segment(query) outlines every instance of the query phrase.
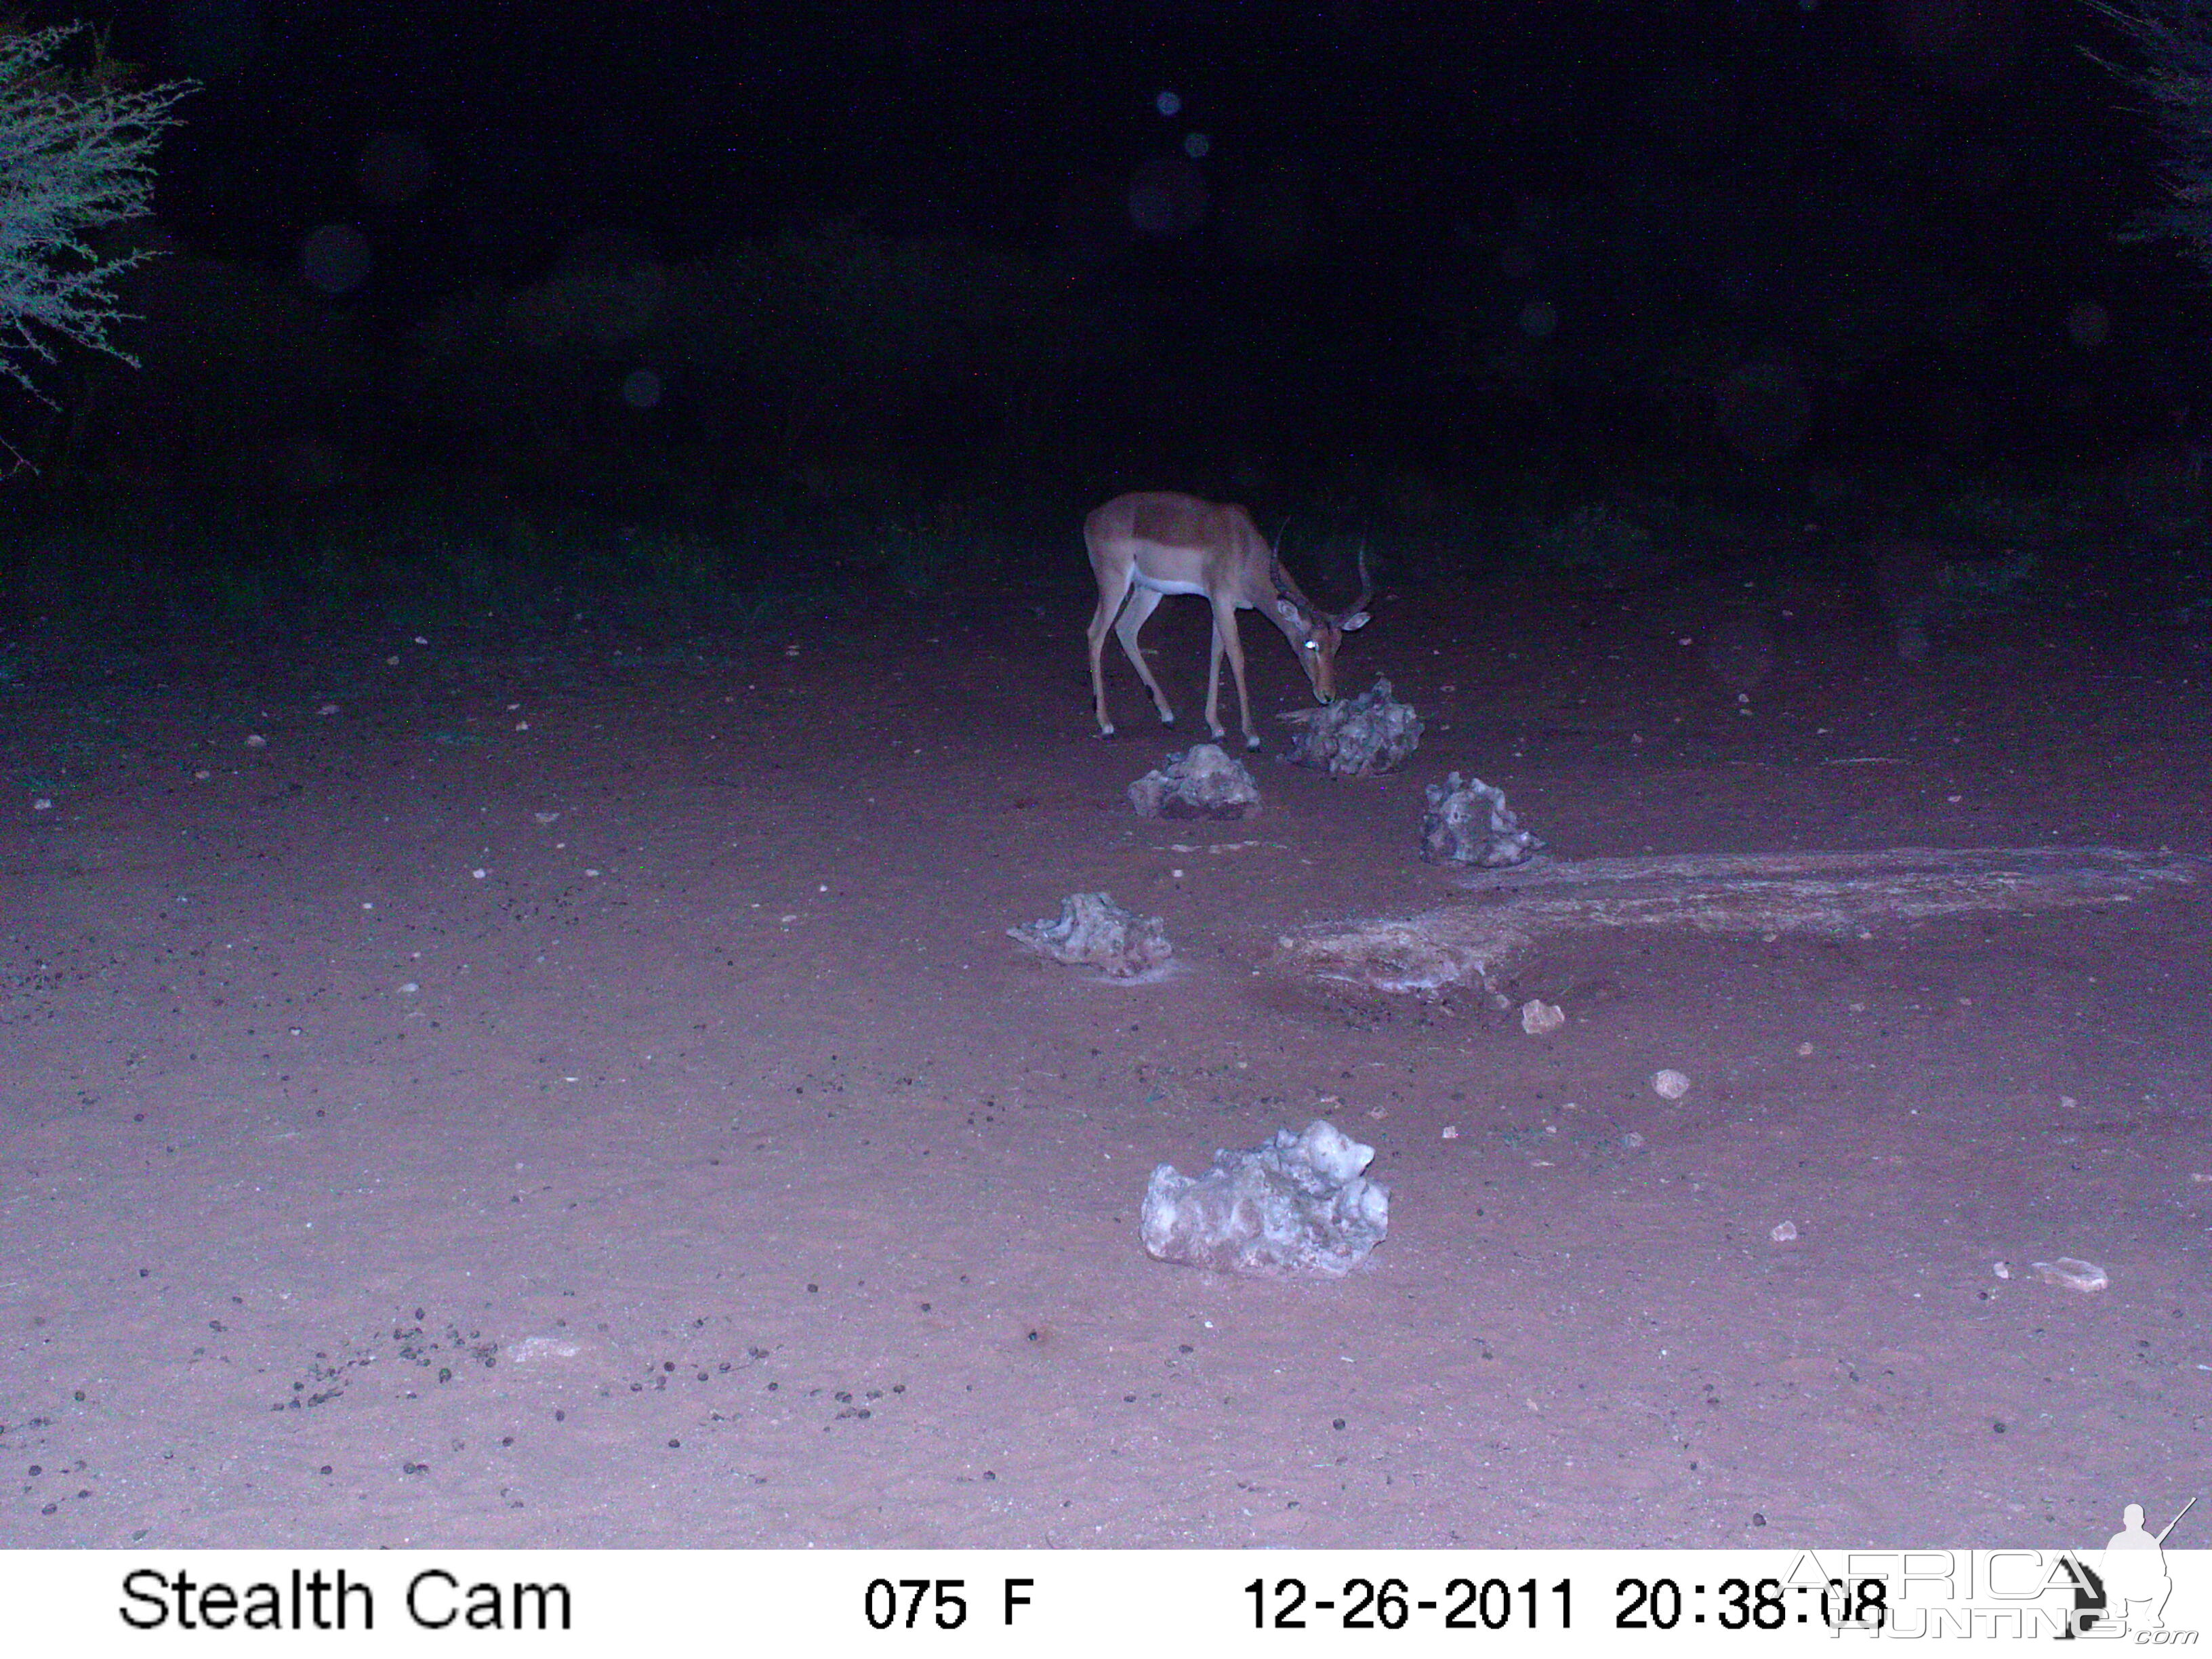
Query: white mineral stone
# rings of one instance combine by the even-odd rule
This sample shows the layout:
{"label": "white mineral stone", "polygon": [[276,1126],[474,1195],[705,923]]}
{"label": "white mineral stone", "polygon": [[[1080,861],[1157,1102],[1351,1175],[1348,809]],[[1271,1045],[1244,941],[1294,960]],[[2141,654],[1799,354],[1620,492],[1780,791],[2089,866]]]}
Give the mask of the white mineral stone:
{"label": "white mineral stone", "polygon": [[1316,1120],[1302,1132],[1279,1130],[1268,1141],[1249,1151],[1219,1150],[1208,1174],[1189,1178],[1164,1163],[1153,1170],[1140,1212],[1140,1237],[1148,1254],[1167,1262],[1235,1272],[1345,1273],[1364,1259],[1387,1231],[1389,1189],[1363,1177],[1375,1149],[1351,1139],[1326,1120]]}
{"label": "white mineral stone", "polygon": [[1532,999],[1522,1005],[1520,1012],[1521,1024],[1525,1034],[1534,1036],[1547,1035],[1562,1028],[1566,1022],[1566,1016],[1559,1006]]}
{"label": "white mineral stone", "polygon": [[1215,744],[1200,744],[1182,753],[1170,756],[1164,769],[1152,772],[1128,786],[1127,796],[1140,817],[1242,819],[1259,811],[1261,795],[1248,768]]}
{"label": "white mineral stone", "polygon": [[1301,728],[1293,738],[1289,757],[1292,762],[1324,770],[1334,776],[1368,776],[1395,769],[1417,750],[1424,725],[1413,707],[1395,701],[1389,680],[1380,678],[1369,691],[1316,708],[1302,709],[1281,717]]}
{"label": "white mineral stone", "polygon": [[1139,916],[1103,893],[1076,893],[1063,900],[1060,916],[1007,929],[1009,937],[1065,964],[1093,966],[1112,978],[1128,978],[1164,964],[1173,953],[1161,918]]}
{"label": "white mineral stone", "polygon": [[1443,785],[1429,785],[1425,790],[1427,809],[1423,820],[1421,857],[1431,863],[1454,863],[1481,868],[1504,868],[1525,863],[1547,845],[1541,838],[1521,828],[1501,789],[1472,777],[1464,781],[1455,770]]}
{"label": "white mineral stone", "polygon": [[2109,1286],[2109,1275],[2101,1266],[2082,1259],[2060,1257],[2050,1261],[2036,1261],[2033,1265],[2038,1277],[2045,1282],[2086,1292],[2104,1290]]}
{"label": "white mineral stone", "polygon": [[580,1344],[573,1339],[543,1335],[526,1337],[507,1349],[507,1357],[512,1364],[526,1364],[551,1359],[576,1358],[582,1351]]}

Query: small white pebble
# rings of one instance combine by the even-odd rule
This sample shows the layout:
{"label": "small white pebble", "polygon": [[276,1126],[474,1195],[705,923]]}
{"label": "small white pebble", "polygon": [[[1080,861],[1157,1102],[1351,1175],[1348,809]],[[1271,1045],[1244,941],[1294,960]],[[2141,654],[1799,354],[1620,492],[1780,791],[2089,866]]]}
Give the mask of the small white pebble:
{"label": "small white pebble", "polygon": [[316,712],[318,715],[326,717],[337,714],[340,712],[338,705],[333,702],[325,702],[319,707]]}
{"label": "small white pebble", "polygon": [[1446,1140],[1459,1139],[1460,1131],[1456,1125],[1448,1125],[1442,1129],[1440,1138]]}
{"label": "small white pebble", "polygon": [[2047,1283],[2086,1292],[2105,1290],[2109,1285],[2109,1277],[2106,1270],[2098,1264],[2079,1258],[2060,1257],[2050,1261],[2039,1261],[2033,1264],[2038,1277]]}
{"label": "small white pebble", "polygon": [[1690,1090],[1691,1081],[1684,1073],[1670,1068],[1664,1068],[1655,1073],[1650,1079],[1651,1088],[1664,1099],[1678,1101],[1685,1097]]}
{"label": "small white pebble", "polygon": [[420,989],[419,983],[411,981],[402,983],[398,988],[400,994],[410,995],[417,994]]}
{"label": "small white pebble", "polygon": [[1794,1221],[1785,1219],[1774,1226],[1770,1231],[1770,1239],[1776,1243],[1785,1243],[1796,1241],[1799,1236],[1797,1228]]}
{"label": "small white pebble", "polygon": [[264,736],[258,734],[251,734],[245,738],[245,746],[255,749],[266,748],[267,741]]}
{"label": "small white pebble", "polygon": [[1520,1010],[1520,1022],[1525,1035],[1532,1036],[1547,1035],[1562,1028],[1566,1022],[1566,1016],[1560,1006],[1547,1003],[1536,998],[1524,1002]]}
{"label": "small white pebble", "polygon": [[1995,1276],[2001,1280],[2008,1280],[2011,1276],[2011,1269],[2008,1262],[2000,1259],[1993,1264],[1993,1272]]}
{"label": "small white pebble", "polygon": [[52,810],[53,803],[50,798],[40,797],[33,799],[30,808],[34,811],[44,811]]}
{"label": "small white pebble", "polygon": [[1645,1144],[1645,1138],[1638,1132],[1631,1131],[1625,1133],[1621,1138],[1621,1144],[1631,1150],[1642,1148]]}
{"label": "small white pebble", "polygon": [[1799,1043],[1795,1052],[1801,1057],[1810,1057],[1814,1052],[1814,1046],[1809,1040]]}

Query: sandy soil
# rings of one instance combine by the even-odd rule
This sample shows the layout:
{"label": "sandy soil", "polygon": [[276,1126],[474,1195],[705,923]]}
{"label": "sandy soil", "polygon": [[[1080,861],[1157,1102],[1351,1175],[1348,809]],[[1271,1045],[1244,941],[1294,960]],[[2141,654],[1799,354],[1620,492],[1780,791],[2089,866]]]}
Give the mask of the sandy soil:
{"label": "sandy soil", "polygon": [[[1164,608],[1154,643],[1187,725],[1164,742],[1123,663],[1110,681],[1124,736],[1091,733],[1080,604],[946,603],[847,631],[813,623],[701,658],[374,639],[171,661],[88,647],[0,702],[12,795],[1,863],[0,1546],[1233,1546],[2096,1544],[2130,1499],[2165,1516],[2200,1484],[2212,1387],[2205,1328],[2212,1039],[2205,901],[1893,927],[1844,942],[1585,936],[1545,952],[1510,990],[1563,1004],[1570,1023],[1540,1040],[1482,997],[1439,1009],[1348,1010],[1263,970],[1285,926],[1427,908],[1451,883],[1415,859],[1422,785],[1455,769],[1491,779],[1562,854],[2079,842],[2212,848],[2212,662],[2181,638],[2088,639],[2030,622],[1899,664],[1865,593],[1812,583],[1754,611],[1640,596],[1390,595],[1341,662],[1353,689],[1382,671],[1433,723],[1406,776],[1340,783],[1263,761],[1264,814],[1224,826],[1137,821],[1122,788],[1192,735],[1206,621],[1194,604]],[[1135,1242],[1145,1177],[1325,1114],[1375,1146],[1394,1200],[1388,1242],[1341,1282],[1238,1281],[1152,1262]],[[1158,984],[1110,985],[1021,951],[1003,933],[1091,888],[1166,918],[1178,965]],[[1297,671],[1270,632],[1248,625],[1255,697],[1295,707]],[[2064,1255],[2102,1263],[2111,1287],[2089,1294],[2037,1282],[2027,1264]],[[1648,1086],[1661,1066],[1694,1081],[1676,1104]]]}

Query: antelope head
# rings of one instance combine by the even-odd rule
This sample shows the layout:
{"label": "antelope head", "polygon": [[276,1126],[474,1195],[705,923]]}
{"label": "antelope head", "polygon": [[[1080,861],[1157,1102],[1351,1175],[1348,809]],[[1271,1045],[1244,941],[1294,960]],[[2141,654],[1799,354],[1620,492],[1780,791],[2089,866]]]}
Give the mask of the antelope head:
{"label": "antelope head", "polygon": [[1370,618],[1366,608],[1372,598],[1372,586],[1362,543],[1357,561],[1362,585],[1358,597],[1342,611],[1330,612],[1314,605],[1297,586],[1280,561],[1279,546],[1271,563],[1278,623],[1291,641],[1319,703],[1327,704],[1335,700],[1334,663],[1344,635],[1364,626]]}

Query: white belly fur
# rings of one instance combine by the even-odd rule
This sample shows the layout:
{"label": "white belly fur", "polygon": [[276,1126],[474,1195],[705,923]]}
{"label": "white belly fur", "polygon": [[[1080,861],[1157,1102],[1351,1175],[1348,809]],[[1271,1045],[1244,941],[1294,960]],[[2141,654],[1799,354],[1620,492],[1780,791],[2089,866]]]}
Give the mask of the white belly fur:
{"label": "white belly fur", "polygon": [[1168,595],[1206,595],[1206,588],[1196,582],[1158,578],[1148,574],[1139,566],[1132,571],[1132,585]]}

